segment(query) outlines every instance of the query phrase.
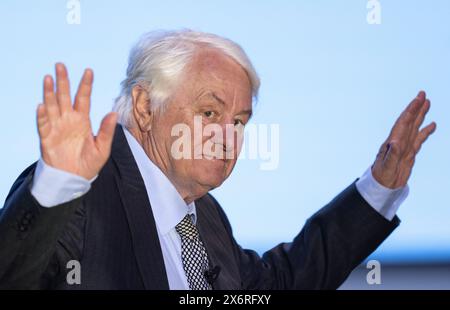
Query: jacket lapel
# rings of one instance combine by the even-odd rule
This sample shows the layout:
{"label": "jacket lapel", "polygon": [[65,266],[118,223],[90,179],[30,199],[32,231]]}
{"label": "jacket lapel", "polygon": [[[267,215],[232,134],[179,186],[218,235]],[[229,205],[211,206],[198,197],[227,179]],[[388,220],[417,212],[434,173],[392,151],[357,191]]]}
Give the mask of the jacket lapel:
{"label": "jacket lapel", "polygon": [[237,262],[233,254],[233,246],[214,203],[206,194],[205,196],[196,201],[197,219],[197,226],[199,233],[207,251],[210,265],[210,268],[219,267],[220,271],[217,277],[213,283],[213,289],[224,290],[232,290],[241,289],[240,278]]}
{"label": "jacket lapel", "polygon": [[163,257],[154,219],[144,182],[138,168],[125,137],[122,127],[118,125],[116,129],[112,147],[112,157],[118,168],[120,174],[115,178],[118,184],[119,192],[125,211],[132,237],[132,240],[137,262],[141,274],[145,289],[156,290],[168,290],[169,288]]}

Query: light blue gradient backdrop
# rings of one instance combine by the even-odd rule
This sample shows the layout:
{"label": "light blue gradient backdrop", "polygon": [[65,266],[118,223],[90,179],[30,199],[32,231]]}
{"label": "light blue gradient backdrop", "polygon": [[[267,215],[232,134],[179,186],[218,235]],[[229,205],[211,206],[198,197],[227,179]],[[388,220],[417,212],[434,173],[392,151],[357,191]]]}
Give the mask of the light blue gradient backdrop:
{"label": "light blue gradient backdrop", "polygon": [[262,79],[260,98],[253,121],[257,123],[279,123],[281,134],[280,165],[276,171],[259,171],[259,162],[245,160],[239,163],[231,177],[214,194],[228,214],[238,241],[244,246],[253,248],[261,252],[282,241],[289,241],[298,233],[307,218],[362,174],[369,166],[398,115],[418,90],[425,89],[433,103],[427,121],[436,120],[439,129],[420,152],[410,183],[411,193],[399,212],[403,223],[373,256],[385,260],[450,260],[450,204],[449,200],[450,150],[450,1],[382,1],[382,25],[369,25],[366,21],[366,0],[338,1],[120,1],[81,1],[81,25],[66,24],[66,1],[5,1],[0,2],[0,68],[0,101],[2,107],[0,199],[3,201],[13,181],[22,170],[39,157],[39,147],[35,124],[35,107],[41,99],[41,80],[45,73],[53,73],[53,64],[57,61],[66,62],[75,89],[83,69],[91,66],[95,72],[92,112],[93,125],[97,128],[102,116],[109,111],[124,76],[129,48],[143,32],[156,29],[191,28],[226,36],[241,44],[250,56]]}

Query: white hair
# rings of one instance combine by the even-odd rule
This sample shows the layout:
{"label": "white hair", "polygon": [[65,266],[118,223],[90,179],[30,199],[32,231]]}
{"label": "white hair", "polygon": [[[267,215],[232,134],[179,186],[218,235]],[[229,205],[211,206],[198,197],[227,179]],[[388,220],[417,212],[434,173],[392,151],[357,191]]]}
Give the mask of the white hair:
{"label": "white hair", "polygon": [[192,59],[198,49],[205,46],[216,49],[234,60],[246,71],[251,85],[253,98],[257,98],[260,82],[259,78],[250,60],[242,48],[235,42],[217,35],[189,30],[182,30],[178,31],[166,31],[150,32],[143,35],[130,51],[126,76],[122,82],[120,95],[116,99],[112,110],[118,113],[118,122],[129,128],[134,126],[132,94],[133,87],[140,85],[149,91],[152,111],[162,110],[175,89],[186,66]]}

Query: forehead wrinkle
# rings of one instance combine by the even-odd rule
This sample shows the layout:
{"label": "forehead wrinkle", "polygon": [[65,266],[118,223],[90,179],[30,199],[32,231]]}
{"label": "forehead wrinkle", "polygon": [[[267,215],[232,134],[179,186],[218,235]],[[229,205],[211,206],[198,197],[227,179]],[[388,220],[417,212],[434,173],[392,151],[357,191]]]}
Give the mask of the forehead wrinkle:
{"label": "forehead wrinkle", "polygon": [[208,95],[210,92],[209,90],[205,88],[201,88],[199,92],[198,91],[198,95],[194,98],[197,100],[199,100],[204,97]]}
{"label": "forehead wrinkle", "polygon": [[234,89],[234,93],[232,103],[232,107],[235,108],[237,99],[237,91],[238,90]]}
{"label": "forehead wrinkle", "polygon": [[201,99],[205,97],[209,97],[215,101],[219,104],[221,104],[225,105],[225,101],[218,96],[212,89],[204,88],[206,89],[202,89],[196,97],[196,102],[200,101]]}
{"label": "forehead wrinkle", "polygon": [[218,76],[216,72],[212,71],[210,71],[210,73],[214,79],[220,82],[223,82],[224,79],[222,77]]}
{"label": "forehead wrinkle", "polygon": [[[212,58],[210,53],[208,51],[197,54],[196,61],[192,64],[197,75],[197,84],[202,89],[196,97],[196,102],[205,96],[212,96],[214,94],[223,100],[228,108],[226,109],[232,113],[237,113],[241,111],[235,111],[239,105],[240,95],[241,88],[245,88],[240,79],[234,80],[230,80],[237,74],[235,71],[234,64],[230,63],[227,58],[222,55]],[[239,71],[245,72],[246,82],[249,82],[247,75],[243,68],[239,66]],[[205,57],[200,57],[200,55],[208,55]]]}

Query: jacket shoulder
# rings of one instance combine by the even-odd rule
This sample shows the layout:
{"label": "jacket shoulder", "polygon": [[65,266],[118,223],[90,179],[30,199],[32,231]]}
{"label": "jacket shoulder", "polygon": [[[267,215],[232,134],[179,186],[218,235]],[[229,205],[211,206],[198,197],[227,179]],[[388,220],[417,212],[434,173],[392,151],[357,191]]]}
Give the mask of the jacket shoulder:
{"label": "jacket shoulder", "polygon": [[34,163],[27,167],[17,178],[11,187],[11,188],[5,200],[6,202],[11,196],[20,186],[34,171],[36,167],[37,162],[34,162]]}

